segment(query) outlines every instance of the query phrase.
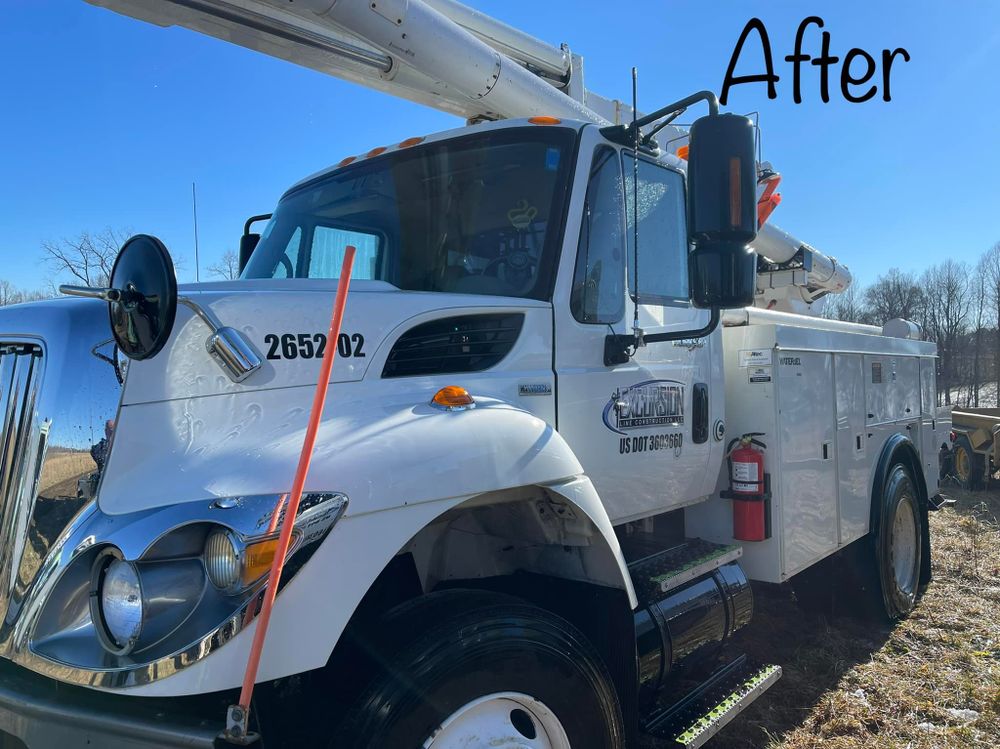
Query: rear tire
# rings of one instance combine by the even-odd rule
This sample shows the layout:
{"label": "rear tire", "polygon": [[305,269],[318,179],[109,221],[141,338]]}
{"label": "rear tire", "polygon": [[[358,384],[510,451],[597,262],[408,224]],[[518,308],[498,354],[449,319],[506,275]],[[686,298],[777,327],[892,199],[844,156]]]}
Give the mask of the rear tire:
{"label": "rear tire", "polygon": [[874,564],[875,589],[880,593],[881,607],[889,621],[900,619],[910,613],[915,606],[920,584],[924,537],[919,492],[908,470],[901,464],[894,464],[889,472],[883,489],[878,527],[873,539],[875,545]]}
{"label": "rear tire", "polygon": [[623,745],[623,722],[616,692],[596,651],[573,625],[553,614],[509,597],[474,591],[450,590],[416,599],[390,611],[373,642],[373,661],[382,664],[371,682],[363,689],[331,747],[350,749],[381,747],[396,749],[440,749],[521,746],[543,749],[612,749]]}

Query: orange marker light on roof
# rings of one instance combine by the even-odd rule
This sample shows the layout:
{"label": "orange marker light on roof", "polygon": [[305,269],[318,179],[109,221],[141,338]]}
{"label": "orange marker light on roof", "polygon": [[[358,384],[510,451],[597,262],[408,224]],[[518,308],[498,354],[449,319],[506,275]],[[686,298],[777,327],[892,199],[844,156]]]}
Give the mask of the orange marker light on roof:
{"label": "orange marker light on roof", "polygon": [[339,162],[337,165],[338,168],[346,166],[356,161],[357,157],[355,156],[348,156]]}
{"label": "orange marker light on roof", "polygon": [[423,137],[410,137],[399,143],[398,148],[406,148],[411,147],[420,143],[426,139]]}
{"label": "orange marker light on roof", "polygon": [[541,125],[559,125],[562,121],[558,118],[550,116],[537,116],[529,118],[528,122],[532,124]]}
{"label": "orange marker light on roof", "polygon": [[373,157],[383,153],[388,149],[385,147],[376,147],[369,151],[366,155],[366,157]]}
{"label": "orange marker light on roof", "polygon": [[475,406],[475,401],[465,388],[458,386],[446,386],[438,391],[434,396],[431,402],[434,405],[449,410],[461,410]]}
{"label": "orange marker light on roof", "polygon": [[681,159],[688,160],[689,154],[689,145],[686,144],[679,147],[676,153],[677,157]]}

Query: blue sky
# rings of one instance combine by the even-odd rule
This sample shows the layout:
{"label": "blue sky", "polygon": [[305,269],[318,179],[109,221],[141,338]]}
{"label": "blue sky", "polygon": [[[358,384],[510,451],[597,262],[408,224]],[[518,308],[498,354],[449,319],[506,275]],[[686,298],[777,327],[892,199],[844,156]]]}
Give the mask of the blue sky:
{"label": "blue sky", "polygon": [[[763,83],[733,88],[730,109],[761,112],[764,154],[784,176],[783,199],[773,222],[847,263],[865,283],[892,265],[917,271],[946,257],[972,262],[1000,237],[1000,4],[990,0],[797,2],[789,0],[642,0],[620,5],[579,0],[476,0],[469,3],[552,43],[566,42],[585,57],[587,87],[609,96],[628,97],[630,66],[640,68],[640,107],[648,110],[704,87],[719,92],[733,48],[747,19],[756,15],[766,23],[779,76],[778,99],[768,101]],[[49,273],[40,263],[40,243],[111,225],[159,235],[184,263],[181,280],[194,279],[191,182],[197,182],[202,269],[236,244],[246,216],[269,211],[290,183],[349,154],[460,124],[455,118],[188,31],[154,27],[75,0],[5,0],[0,37],[0,94],[5,102],[0,127],[0,277],[23,287],[43,287]],[[879,60],[882,48],[906,47],[912,60],[893,64],[892,100],[850,105],[839,94],[839,64],[831,72],[831,103],[820,102],[817,68],[803,69],[803,104],[793,104],[791,55],[797,26],[806,15],[821,15],[831,36],[831,52],[841,57],[852,47],[862,47]],[[759,72],[762,60],[755,35],[745,49],[738,72]],[[805,36],[807,52],[819,54],[820,32],[812,26]]]}

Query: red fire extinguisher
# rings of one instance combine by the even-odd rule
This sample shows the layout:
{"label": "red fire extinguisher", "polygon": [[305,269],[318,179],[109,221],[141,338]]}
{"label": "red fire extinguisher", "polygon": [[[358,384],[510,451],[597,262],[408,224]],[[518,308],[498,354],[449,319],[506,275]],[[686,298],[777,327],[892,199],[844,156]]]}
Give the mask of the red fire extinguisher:
{"label": "red fire extinguisher", "polygon": [[[727,496],[733,500],[733,538],[744,541],[763,541],[770,537],[769,519],[770,497],[765,470],[764,443],[756,439],[764,433],[747,433],[729,443],[727,458],[729,467],[730,489]],[[733,449],[738,442],[739,446]]]}

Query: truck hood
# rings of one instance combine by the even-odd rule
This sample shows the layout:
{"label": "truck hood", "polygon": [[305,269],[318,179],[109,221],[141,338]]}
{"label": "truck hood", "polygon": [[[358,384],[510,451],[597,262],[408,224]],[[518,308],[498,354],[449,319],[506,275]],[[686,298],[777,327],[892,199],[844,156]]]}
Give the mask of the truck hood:
{"label": "truck hood", "polygon": [[[179,304],[175,327],[164,349],[152,359],[130,362],[122,405],[128,405],[316,384],[320,349],[324,346],[336,290],[336,280],[285,280],[241,281],[180,287],[181,294],[210,309],[222,324],[239,330],[260,354],[264,365],[242,383],[234,383],[208,354],[205,346],[211,331],[193,311]],[[402,291],[389,284],[377,281],[352,281],[331,382],[361,381],[382,347],[414,325],[437,318],[487,309],[549,307],[546,303],[530,300],[483,296]]]}

